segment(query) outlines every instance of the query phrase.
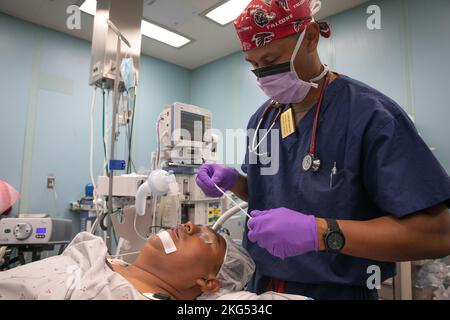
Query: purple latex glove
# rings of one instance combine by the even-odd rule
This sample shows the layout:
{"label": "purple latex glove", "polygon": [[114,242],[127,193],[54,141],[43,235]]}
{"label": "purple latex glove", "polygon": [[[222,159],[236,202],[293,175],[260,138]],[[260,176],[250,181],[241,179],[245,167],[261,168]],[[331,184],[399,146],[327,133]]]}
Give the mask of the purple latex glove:
{"label": "purple latex glove", "polygon": [[197,184],[207,196],[212,197],[221,197],[223,194],[216,188],[214,184],[215,184],[225,192],[231,190],[235,184],[239,175],[238,171],[233,168],[218,164],[203,164],[199,169],[196,179]]}
{"label": "purple latex glove", "polygon": [[249,227],[248,237],[250,241],[256,243],[261,247],[266,249],[274,256],[284,259],[305,254],[311,252],[318,251],[318,246],[317,225],[315,217],[311,215],[307,215],[285,208],[279,208],[266,211],[252,211],[250,215],[254,218],[248,221],[248,229]]}

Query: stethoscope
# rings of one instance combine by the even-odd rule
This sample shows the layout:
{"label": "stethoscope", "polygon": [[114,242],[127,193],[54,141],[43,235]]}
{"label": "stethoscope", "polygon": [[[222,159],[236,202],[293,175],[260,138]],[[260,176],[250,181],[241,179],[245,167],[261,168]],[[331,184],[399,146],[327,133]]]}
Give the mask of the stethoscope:
{"label": "stethoscope", "polygon": [[[249,146],[249,151],[257,156],[263,157],[268,155],[268,153],[258,153],[258,149],[260,146],[266,139],[268,135],[272,130],[275,125],[280,118],[283,111],[285,105],[279,103],[274,100],[271,100],[265,109],[259,121],[253,137],[251,146]],[[262,124],[264,120],[272,109],[277,109],[278,112],[270,127],[260,141],[256,145],[257,136]]]}
{"label": "stethoscope", "polygon": [[[257,126],[252,140],[252,144],[249,147],[249,151],[257,156],[267,156],[269,153],[258,153],[258,148],[265,140],[280,118],[285,106],[273,100],[271,100],[265,109]],[[303,158],[302,165],[302,170],[308,173],[311,169],[314,173],[320,171],[321,161],[317,154],[317,133],[319,125],[319,119],[325,90],[329,83],[329,77],[327,72],[324,86],[322,87],[314,119],[312,134],[309,151],[307,155]],[[271,125],[263,137],[257,143],[257,136],[264,120],[272,109],[277,109],[278,111]]]}

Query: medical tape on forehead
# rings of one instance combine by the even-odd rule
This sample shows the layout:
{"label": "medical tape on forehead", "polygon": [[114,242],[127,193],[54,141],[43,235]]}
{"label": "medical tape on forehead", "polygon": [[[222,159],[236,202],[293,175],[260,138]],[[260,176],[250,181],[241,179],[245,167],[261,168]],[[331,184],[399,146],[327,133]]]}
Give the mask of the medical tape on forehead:
{"label": "medical tape on forehead", "polygon": [[177,251],[177,249],[173,240],[168,231],[163,231],[157,234],[157,235],[160,239],[162,243],[166,254],[169,254]]}
{"label": "medical tape on forehead", "polygon": [[218,190],[225,196],[236,206],[250,219],[252,219],[252,217],[237,203],[227,194],[219,187],[215,184],[214,185],[217,189]]}

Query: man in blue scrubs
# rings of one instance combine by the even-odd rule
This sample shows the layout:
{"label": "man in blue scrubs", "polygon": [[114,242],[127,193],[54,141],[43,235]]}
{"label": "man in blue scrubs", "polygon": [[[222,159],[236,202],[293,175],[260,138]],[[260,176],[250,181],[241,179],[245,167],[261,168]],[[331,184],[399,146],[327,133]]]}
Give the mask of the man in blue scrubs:
{"label": "man in blue scrubs", "polygon": [[[208,196],[222,196],[218,188],[231,191],[249,203],[249,211],[252,217],[248,222],[243,242],[256,264],[256,271],[247,289],[259,294],[270,290],[302,295],[318,299],[377,299],[377,292],[369,278],[376,269],[380,271],[380,282],[395,275],[395,262],[443,257],[450,254],[450,178],[420,136],[406,113],[392,100],[376,90],[351,78],[328,71],[319,58],[317,47],[320,35],[328,37],[331,29],[325,22],[315,22],[312,17],[320,7],[320,2],[311,0],[253,0],[235,23],[246,59],[254,66],[258,84],[271,99],[252,116],[249,122],[248,150],[242,169],[246,176],[240,175],[235,169],[216,164],[204,164],[199,171],[197,183]],[[276,161],[278,170],[267,170]],[[256,131],[256,137],[250,133]]]}

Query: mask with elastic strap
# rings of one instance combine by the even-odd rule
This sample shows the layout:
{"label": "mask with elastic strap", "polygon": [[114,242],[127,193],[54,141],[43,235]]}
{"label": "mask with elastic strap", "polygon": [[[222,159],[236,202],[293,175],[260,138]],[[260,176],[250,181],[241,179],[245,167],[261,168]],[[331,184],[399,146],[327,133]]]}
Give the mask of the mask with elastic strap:
{"label": "mask with elastic strap", "polygon": [[312,79],[308,82],[301,79],[296,72],[294,63],[306,33],[306,28],[300,36],[292,55],[290,62],[270,66],[254,70],[253,72],[258,78],[257,82],[260,88],[272,99],[282,104],[300,103],[304,100],[312,88],[318,88],[317,82],[324,78],[328,73],[329,69],[325,66],[324,71],[318,76]]}

